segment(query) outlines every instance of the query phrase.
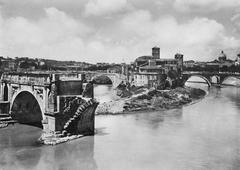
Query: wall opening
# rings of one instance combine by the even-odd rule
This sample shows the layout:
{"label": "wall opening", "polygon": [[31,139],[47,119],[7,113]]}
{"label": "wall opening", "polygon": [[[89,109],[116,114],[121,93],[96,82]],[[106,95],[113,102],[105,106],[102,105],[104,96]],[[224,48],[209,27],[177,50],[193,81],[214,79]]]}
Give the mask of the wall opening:
{"label": "wall opening", "polygon": [[4,94],[3,99],[4,101],[8,101],[8,88],[7,84],[4,85],[4,89],[3,96]]}
{"label": "wall opening", "polygon": [[191,83],[205,84],[209,86],[211,86],[211,84],[208,79],[202,76],[194,75],[190,77],[189,78],[186,82],[185,85],[189,85]]}
{"label": "wall opening", "polygon": [[20,93],[19,93],[14,100],[10,111],[13,119],[18,121],[19,123],[26,124],[39,127],[42,128],[42,114],[40,106],[38,102],[34,96],[30,93],[30,92],[24,91]]}
{"label": "wall opening", "polygon": [[225,85],[240,86],[240,78],[235,77],[231,76],[228,76],[230,77],[226,77],[223,81],[222,84]]}
{"label": "wall opening", "polygon": [[99,75],[101,76],[94,77],[92,80],[94,84],[99,84],[103,85],[104,84],[108,85],[113,84],[112,80],[107,76],[103,75]]}

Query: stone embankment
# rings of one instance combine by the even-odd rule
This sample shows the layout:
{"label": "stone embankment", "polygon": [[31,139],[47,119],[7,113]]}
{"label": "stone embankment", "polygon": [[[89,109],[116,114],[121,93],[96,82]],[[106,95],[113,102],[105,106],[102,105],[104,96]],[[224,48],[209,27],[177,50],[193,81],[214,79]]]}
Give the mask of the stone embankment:
{"label": "stone embankment", "polygon": [[9,124],[13,124],[17,122],[16,121],[15,122],[9,114],[6,114],[0,113],[0,128],[4,128],[8,126]]}
{"label": "stone embankment", "polygon": [[96,112],[96,114],[117,114],[133,112],[140,111],[149,111],[167,109],[176,108],[188,103],[190,103],[195,100],[202,98],[206,94],[204,90],[187,87],[183,88],[184,87],[177,87],[179,88],[168,90],[145,90],[141,93],[132,95],[131,97],[129,96],[118,100],[100,104]]}

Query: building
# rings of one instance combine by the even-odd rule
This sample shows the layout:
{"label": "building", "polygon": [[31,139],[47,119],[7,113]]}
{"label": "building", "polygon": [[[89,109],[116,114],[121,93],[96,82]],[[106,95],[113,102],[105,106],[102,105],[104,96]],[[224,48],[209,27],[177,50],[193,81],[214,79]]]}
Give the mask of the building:
{"label": "building", "polygon": [[162,79],[163,79],[163,74],[153,73],[144,72],[140,73],[134,73],[134,78],[133,76],[134,82],[133,80],[132,85],[139,86],[141,86],[149,88],[156,87],[160,84]]}
{"label": "building", "polygon": [[9,58],[5,58],[1,57],[0,62],[1,60],[1,66],[0,66],[2,70],[7,71],[15,71],[17,69],[17,65],[15,61],[13,59]]}
{"label": "building", "polygon": [[115,65],[111,66],[111,67],[107,69],[107,73],[117,73],[121,74],[122,72],[122,66],[118,65]]}
{"label": "building", "polygon": [[135,67],[139,68],[139,67],[148,65],[148,61],[153,59],[153,57],[151,56],[140,56],[142,57],[138,57],[135,61],[134,63]]}
{"label": "building", "polygon": [[135,69],[139,72],[144,69],[149,68],[147,69],[151,69],[150,67],[155,67],[154,70],[157,66],[158,67],[162,69],[165,70],[164,73],[168,73],[170,71],[175,70],[180,76],[183,69],[183,55],[179,53],[175,54],[174,58],[172,59],[164,59],[160,58],[160,48],[156,47],[153,47],[152,50],[152,56],[142,56],[138,57],[135,61],[135,67],[138,69]]}
{"label": "building", "polygon": [[164,74],[165,72],[165,71],[162,66],[155,66],[157,65],[153,66],[148,65],[146,66],[140,67],[139,69],[139,73],[153,73]]}
{"label": "building", "polygon": [[134,63],[135,68],[132,76],[133,84],[137,86],[153,87],[160,84],[163,79],[163,77],[167,75],[170,71],[175,71],[179,77],[181,74],[183,70],[183,55],[179,53],[175,54],[174,58],[172,59],[164,59],[160,58],[160,48],[158,47],[153,47],[152,50],[152,56],[147,55],[145,56],[141,56],[136,59]]}
{"label": "building", "polygon": [[187,60],[189,61],[184,61],[183,65],[187,68],[189,68],[190,66],[190,68],[194,67],[195,61],[193,60]]}
{"label": "building", "polygon": [[238,56],[237,57],[235,61],[235,65],[240,65],[240,53],[236,55]]}
{"label": "building", "polygon": [[160,48],[155,46],[155,47],[152,48],[152,57],[155,59],[160,59]]}
{"label": "building", "polygon": [[227,57],[225,53],[223,52],[225,51],[221,51],[221,52],[218,58],[219,62],[225,62],[227,59]]}

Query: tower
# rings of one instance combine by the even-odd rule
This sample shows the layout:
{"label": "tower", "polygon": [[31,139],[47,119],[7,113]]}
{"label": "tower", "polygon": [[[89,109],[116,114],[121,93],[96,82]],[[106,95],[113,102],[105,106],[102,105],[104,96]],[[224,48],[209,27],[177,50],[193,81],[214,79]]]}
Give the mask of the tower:
{"label": "tower", "polygon": [[175,53],[175,58],[177,61],[177,63],[178,73],[181,74],[183,70],[183,54],[177,53],[176,55]]}
{"label": "tower", "polygon": [[152,55],[154,59],[160,59],[160,48],[158,47],[153,47],[152,50]]}

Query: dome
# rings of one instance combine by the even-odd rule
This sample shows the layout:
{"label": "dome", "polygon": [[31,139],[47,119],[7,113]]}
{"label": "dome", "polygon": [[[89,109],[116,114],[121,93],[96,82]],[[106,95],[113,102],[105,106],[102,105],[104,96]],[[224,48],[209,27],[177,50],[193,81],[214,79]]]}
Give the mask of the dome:
{"label": "dome", "polygon": [[220,55],[218,56],[221,57],[226,57],[226,53],[225,55],[224,51],[221,51]]}
{"label": "dome", "polygon": [[225,61],[227,58],[226,54],[222,51],[221,52],[218,58],[220,62],[221,61]]}

